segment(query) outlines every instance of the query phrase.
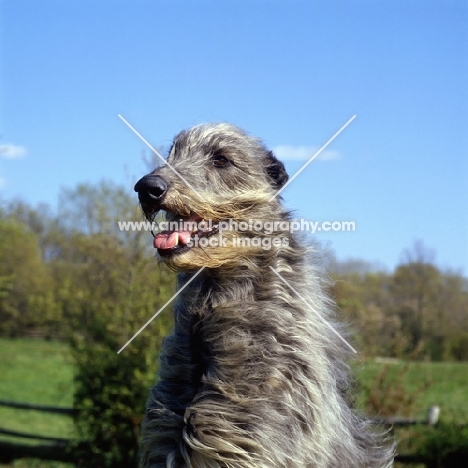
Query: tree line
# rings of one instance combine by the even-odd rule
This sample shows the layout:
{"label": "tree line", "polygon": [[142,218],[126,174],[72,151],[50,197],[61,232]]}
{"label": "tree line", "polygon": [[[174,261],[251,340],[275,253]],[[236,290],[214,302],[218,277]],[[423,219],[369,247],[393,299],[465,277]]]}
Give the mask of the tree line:
{"label": "tree line", "polygon": [[[56,214],[46,204],[33,207],[22,201],[4,201],[0,208],[0,334],[8,336],[20,336],[36,331],[46,336],[66,338],[77,331],[102,328],[114,336],[117,344],[124,343],[170,294],[175,286],[171,272],[161,271],[156,263],[148,231],[119,231],[117,221],[142,219],[134,195],[110,182],[103,182],[94,185],[85,184],[62,190]],[[359,349],[369,356],[428,358],[435,360],[468,360],[468,281],[458,272],[441,270],[435,263],[433,253],[418,241],[404,253],[401,263],[390,273],[361,261],[338,262],[329,256],[328,266],[334,281],[331,291],[345,320],[350,323]],[[153,325],[153,335],[165,334],[170,327],[170,312],[166,314]]]}
{"label": "tree line", "polygon": [[468,361],[468,280],[461,273],[453,271],[443,271],[434,264],[434,252],[426,247],[421,241],[416,241],[412,247],[404,250],[401,262],[392,272],[382,271],[362,261],[352,261],[341,263],[331,262],[332,275],[335,281],[332,292],[345,318],[351,323],[358,346],[368,356],[383,356],[397,358]]}

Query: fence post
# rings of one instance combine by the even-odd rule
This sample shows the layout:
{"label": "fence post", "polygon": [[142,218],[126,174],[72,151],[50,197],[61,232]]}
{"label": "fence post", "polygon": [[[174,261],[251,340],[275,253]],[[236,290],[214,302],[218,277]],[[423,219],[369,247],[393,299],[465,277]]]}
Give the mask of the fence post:
{"label": "fence post", "polygon": [[434,426],[438,423],[439,419],[440,411],[440,407],[436,405],[435,405],[428,408],[427,417],[427,425]]}

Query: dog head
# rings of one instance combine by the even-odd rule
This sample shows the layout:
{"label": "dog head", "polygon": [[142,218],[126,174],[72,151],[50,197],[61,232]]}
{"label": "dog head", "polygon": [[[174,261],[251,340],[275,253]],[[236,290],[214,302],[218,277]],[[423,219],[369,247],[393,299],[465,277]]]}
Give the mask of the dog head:
{"label": "dog head", "polygon": [[[250,229],[232,232],[233,222],[237,223],[253,221],[262,222],[284,219],[284,210],[275,194],[289,179],[282,163],[258,139],[251,137],[236,127],[223,123],[196,126],[177,135],[174,141],[166,164],[140,179],[135,186],[141,206],[147,219],[153,221],[158,213],[165,212],[164,229],[155,236],[154,244],[162,261],[177,269],[191,269],[202,266],[213,267],[245,261],[251,254],[262,253],[264,246],[242,244],[234,245],[239,237],[262,236],[266,234]],[[229,231],[224,230],[227,221],[231,222]]]}

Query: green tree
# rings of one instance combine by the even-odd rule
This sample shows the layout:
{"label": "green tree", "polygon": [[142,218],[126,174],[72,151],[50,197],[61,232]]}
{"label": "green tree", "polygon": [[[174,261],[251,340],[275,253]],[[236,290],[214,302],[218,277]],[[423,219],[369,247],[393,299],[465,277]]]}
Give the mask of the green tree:
{"label": "green tree", "polygon": [[20,334],[29,328],[46,325],[53,315],[53,310],[51,284],[42,258],[37,235],[23,223],[8,217],[0,219],[0,331],[12,336]]}
{"label": "green tree", "polygon": [[397,309],[397,313],[400,317],[406,329],[410,330],[411,338],[411,347],[414,349],[420,344],[428,330],[429,324],[433,310],[437,295],[440,278],[440,273],[438,269],[431,264],[420,261],[410,263],[398,266],[394,274],[393,283],[393,293]]}
{"label": "green tree", "polygon": [[[71,325],[71,345],[76,366],[75,387],[75,404],[79,411],[77,426],[81,438],[92,441],[91,446],[81,445],[76,449],[81,458],[81,465],[89,468],[106,466],[115,468],[137,466],[137,457],[139,428],[149,388],[154,384],[158,350],[163,336],[168,333],[171,326],[171,314],[169,310],[164,313],[132,342],[120,355],[116,353],[167,299],[173,288],[173,276],[160,271],[147,246],[152,242],[148,232],[120,232],[116,221],[141,219],[135,198],[130,196],[121,188],[108,183],[102,183],[97,186],[81,185],[75,190],[67,190],[62,197],[64,205],[60,207],[60,224],[66,235],[66,244],[62,246],[60,258],[52,264],[57,287],[57,297],[67,323]],[[76,216],[74,210],[79,208],[85,210]]]}
{"label": "green tree", "polygon": [[334,292],[337,303],[343,311],[345,318],[349,320],[356,334],[359,348],[367,354],[397,357],[428,357],[435,360],[448,359],[468,359],[468,281],[459,273],[447,271],[443,273],[434,263],[434,253],[420,242],[416,242],[412,248],[405,250],[402,263],[397,266],[393,274],[383,272],[364,262],[353,260],[339,264],[331,262],[336,280]]}

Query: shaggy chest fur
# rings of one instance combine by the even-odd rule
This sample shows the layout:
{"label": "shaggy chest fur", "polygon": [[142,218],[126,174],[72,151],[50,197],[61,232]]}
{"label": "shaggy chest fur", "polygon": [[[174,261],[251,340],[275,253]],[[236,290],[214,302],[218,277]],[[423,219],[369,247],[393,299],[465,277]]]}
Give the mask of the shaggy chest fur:
{"label": "shaggy chest fur", "polygon": [[[326,327],[313,315],[323,313],[321,303],[313,304],[310,292],[305,291],[312,303],[306,308],[266,268],[256,280],[248,279],[245,270],[238,281],[230,279],[227,286],[206,275],[186,290],[175,307],[175,329],[173,335],[166,339],[161,360],[160,383],[152,390],[144,431],[149,467],[192,467],[289,468],[383,466],[370,464],[367,453],[361,445],[367,440],[364,425],[350,410],[343,397],[347,389],[346,370],[340,362],[341,349]],[[294,274],[285,270],[281,273],[292,282]],[[181,282],[188,281],[189,275],[181,275]],[[281,261],[275,266],[281,271]],[[364,434],[361,441],[357,434]]]}

